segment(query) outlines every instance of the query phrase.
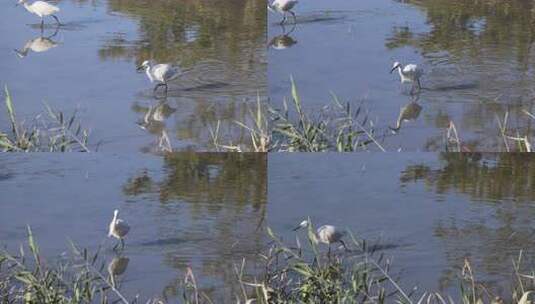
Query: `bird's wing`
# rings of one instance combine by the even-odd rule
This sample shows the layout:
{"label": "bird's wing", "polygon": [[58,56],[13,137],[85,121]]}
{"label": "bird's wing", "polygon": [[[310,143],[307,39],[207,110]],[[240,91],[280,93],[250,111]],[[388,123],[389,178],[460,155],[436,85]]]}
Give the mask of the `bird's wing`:
{"label": "bird's wing", "polygon": [[413,64],[407,64],[403,69],[404,72],[410,72],[414,71],[418,69],[417,65]]}
{"label": "bird's wing", "polygon": [[38,11],[47,14],[53,14],[59,12],[60,10],[58,7],[43,1],[37,1],[32,4],[32,8],[34,11]]}
{"label": "bird's wing", "polygon": [[293,0],[288,0],[285,6],[286,11],[287,10],[291,10],[298,2],[299,1]]}
{"label": "bird's wing", "polygon": [[113,234],[113,230],[115,225],[113,224],[116,224],[112,221],[109,225],[109,228],[108,237],[111,237]]}
{"label": "bird's wing", "polygon": [[166,80],[170,80],[177,77],[179,74],[179,69],[176,67],[174,67],[169,64],[159,64],[154,66],[152,70],[153,74],[153,75],[161,77],[161,78]]}
{"label": "bird's wing", "polygon": [[124,221],[121,219],[117,219],[116,222],[116,228],[124,234],[125,234],[130,230],[130,226]]}

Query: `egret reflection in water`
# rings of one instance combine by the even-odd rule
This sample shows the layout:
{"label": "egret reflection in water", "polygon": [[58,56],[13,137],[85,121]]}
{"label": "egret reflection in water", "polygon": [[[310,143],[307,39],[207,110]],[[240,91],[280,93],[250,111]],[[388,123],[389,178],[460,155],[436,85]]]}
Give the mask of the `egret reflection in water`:
{"label": "egret reflection in water", "polygon": [[30,51],[37,53],[45,52],[56,47],[60,44],[52,39],[58,34],[59,28],[57,26],[55,32],[51,35],[47,36],[43,36],[43,31],[39,37],[28,40],[25,44],[22,49],[14,49],[14,51],[19,58],[23,58],[27,56]]}
{"label": "egret reflection in water", "polygon": [[116,286],[116,276],[120,276],[125,273],[126,270],[128,266],[130,259],[127,257],[118,255],[113,258],[108,265],[107,270],[111,281],[114,286]]}
{"label": "egret reflection in water", "polygon": [[290,30],[291,31],[286,32],[286,27],[283,25],[281,25],[282,32],[283,33],[274,37],[269,41],[268,46],[276,50],[283,50],[291,47],[296,44],[297,44],[297,41],[292,37],[290,35],[296,28],[296,24],[294,24]]}
{"label": "egret reflection in water", "polygon": [[403,123],[405,122],[409,122],[417,119],[421,113],[422,107],[418,102],[417,103],[418,97],[407,104],[402,107],[401,106],[400,112],[398,118],[394,127],[389,126],[390,129],[395,133],[397,133],[401,128]]}
{"label": "egret reflection in water", "polygon": [[171,107],[168,103],[167,98],[164,98],[155,105],[150,105],[149,107],[135,106],[135,110],[139,112],[144,112],[142,120],[137,123],[141,129],[145,130],[149,133],[155,135],[157,138],[157,146],[160,151],[171,151],[172,149],[171,141],[166,130],[166,126],[165,122],[175,111],[176,113],[176,108]]}

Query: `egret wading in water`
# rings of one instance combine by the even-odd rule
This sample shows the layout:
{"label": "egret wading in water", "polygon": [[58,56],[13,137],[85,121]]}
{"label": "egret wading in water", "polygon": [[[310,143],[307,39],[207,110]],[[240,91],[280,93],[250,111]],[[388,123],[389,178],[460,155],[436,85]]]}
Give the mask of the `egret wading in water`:
{"label": "egret wading in water", "polygon": [[289,13],[293,16],[294,22],[295,25],[296,21],[296,16],[294,12],[292,10],[294,7],[298,2],[297,0],[275,0],[269,4],[269,0],[268,1],[268,8],[270,11],[279,13],[283,15],[283,18],[280,24],[283,25],[287,18],[287,13]]}
{"label": "egret wading in water", "polygon": [[109,228],[108,237],[114,237],[120,241],[113,247],[114,250],[117,249],[118,245],[121,244],[121,249],[124,249],[124,238],[130,230],[130,226],[123,220],[118,218],[119,211],[117,210],[118,209],[114,210],[114,215],[112,220],[109,225]]}
{"label": "egret wading in water", "polygon": [[[336,227],[332,225],[323,225],[318,228],[316,232],[316,237],[319,242],[329,245],[329,256],[331,249],[331,244],[336,243],[340,243],[347,251],[348,249],[342,238],[346,235],[346,231],[342,231]],[[310,224],[310,220],[303,220],[297,227],[292,230],[296,231],[300,229],[308,227]]]}
{"label": "egret wading in water", "polygon": [[61,24],[58,18],[55,14],[61,10],[57,7],[44,1],[35,1],[29,5],[28,0],[19,0],[17,5],[22,4],[27,11],[40,17],[41,19],[41,29],[44,25],[44,17],[48,16],[52,16],[56,21],[58,25],[62,25]]}
{"label": "egret wading in water", "polygon": [[412,83],[411,93],[413,93],[417,84],[418,91],[420,91],[422,87],[421,86],[420,78],[423,74],[423,70],[415,64],[408,64],[405,66],[398,62],[395,62],[390,72],[391,73],[397,69],[400,76],[401,83]]}
{"label": "egret wading in water", "polygon": [[145,70],[146,74],[151,82],[151,83],[158,82],[154,88],[154,94],[156,94],[158,88],[161,86],[165,87],[165,93],[167,96],[168,88],[168,82],[176,78],[182,74],[182,72],[179,67],[173,66],[170,64],[165,63],[163,64],[156,64],[151,60],[146,60],[138,67],[138,71]]}

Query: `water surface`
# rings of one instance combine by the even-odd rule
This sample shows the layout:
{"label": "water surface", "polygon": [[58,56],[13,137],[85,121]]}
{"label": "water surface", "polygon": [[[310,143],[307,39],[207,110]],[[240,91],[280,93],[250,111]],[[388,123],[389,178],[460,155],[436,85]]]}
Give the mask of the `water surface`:
{"label": "water surface", "polygon": [[127,221],[132,227],[126,239],[126,246],[120,257],[129,259],[126,271],[119,277],[123,292],[130,300],[138,293],[143,304],[148,298],[162,298],[171,303],[181,298],[180,287],[187,269],[191,267],[202,290],[221,303],[235,303],[233,296],[238,292],[234,267],[240,264],[243,258],[248,259],[247,272],[255,272],[258,253],[265,249],[265,234],[261,228],[266,213],[267,167],[265,154],[228,154],[176,153],[161,157],[126,155],[117,156],[104,154],[68,154],[11,155],[0,157],[0,191],[3,195],[0,210],[0,247],[15,253],[26,238],[26,225],[30,225],[44,255],[52,263],[64,253],[69,256],[69,240],[93,253],[101,246],[101,256],[107,264],[119,257],[111,250],[115,242],[105,236],[115,208],[120,210],[119,216]]}
{"label": "water surface", "polygon": [[294,240],[292,228],[309,215],[316,225],[331,224],[351,230],[356,236],[378,244],[385,249],[379,252],[392,259],[392,275],[401,277],[401,284],[407,291],[416,285],[420,291],[443,291],[456,299],[459,294],[460,271],[466,257],[471,262],[477,279],[506,299],[510,298],[506,291],[511,285],[512,259],[517,258],[520,250],[524,250],[524,267],[529,270],[533,268],[535,209],[533,202],[535,198],[535,159],[527,155],[515,154],[447,154],[409,153],[377,154],[269,154],[268,224],[288,240]]}
{"label": "water surface", "polygon": [[[517,148],[510,141],[506,147],[499,131],[499,120],[503,125],[504,115],[508,112],[507,133],[512,136],[532,134],[532,119],[522,111],[531,111],[533,95],[532,85],[534,80],[532,48],[533,38],[533,2],[522,0],[504,2],[460,0],[404,1],[381,0],[347,1],[303,1],[295,9],[299,19],[294,29],[290,23],[284,27],[279,26],[280,15],[268,13],[268,41],[280,36],[278,43],[270,46],[268,53],[268,78],[271,103],[276,107],[281,107],[283,98],[290,96],[290,74],[294,77],[304,104],[311,112],[330,102],[331,91],[337,94],[342,100],[364,105],[374,123],[377,135],[387,150],[424,151],[444,151],[444,135],[450,121],[454,122],[464,146],[473,151],[503,151]],[[419,64],[426,72],[421,82],[424,88],[418,96],[410,96],[410,85],[400,85],[398,74],[388,74],[394,61]],[[423,108],[419,114],[408,118],[396,135],[387,126],[395,126],[401,108],[415,101]]]}
{"label": "water surface", "polygon": [[[13,0],[0,2],[0,68],[3,72],[0,78],[0,84],[8,86],[13,96],[19,120],[31,123],[34,117],[43,112],[43,101],[68,114],[78,108],[82,125],[90,131],[94,150],[99,142],[99,151],[159,152],[162,147],[158,145],[162,138],[166,139],[164,148],[206,150],[214,149],[209,130],[221,122],[221,134],[225,141],[241,142],[243,130],[236,127],[235,120],[247,121],[247,105],[255,104],[259,95],[263,98],[266,93],[265,24],[265,3],[259,0],[205,1],[130,1],[104,0],[84,1],[64,0],[56,3],[62,9],[58,16],[64,25],[56,29],[53,19],[48,20],[43,33],[38,29],[39,18],[27,12]],[[136,67],[146,59],[177,64],[189,72],[171,84],[167,98],[161,92],[154,96],[152,86],[144,73],[136,73]],[[4,131],[8,127],[4,109],[0,108],[0,127]]]}

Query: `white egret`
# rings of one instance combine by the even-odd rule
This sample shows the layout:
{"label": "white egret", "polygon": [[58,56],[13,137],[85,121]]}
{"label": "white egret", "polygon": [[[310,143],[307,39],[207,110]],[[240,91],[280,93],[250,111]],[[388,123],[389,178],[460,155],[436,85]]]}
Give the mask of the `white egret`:
{"label": "white egret", "polygon": [[268,8],[270,11],[279,13],[283,15],[283,18],[280,24],[283,25],[287,18],[286,16],[288,12],[289,13],[293,16],[294,20],[294,25],[296,22],[296,16],[294,12],[292,10],[294,7],[298,2],[297,0],[274,0],[270,5],[269,0],[268,1]]}
{"label": "white egret", "polygon": [[151,82],[157,82],[157,84],[154,88],[154,92],[155,94],[159,86],[165,86],[165,92],[167,95],[168,87],[168,82],[176,78],[182,74],[181,68],[166,63],[160,64],[156,64],[151,60],[145,60],[138,68],[138,70],[145,70],[146,74]]}
{"label": "white egret", "polygon": [[28,0],[19,0],[17,5],[22,4],[27,11],[40,17],[41,19],[41,29],[44,25],[44,17],[48,16],[52,16],[56,21],[58,25],[62,25],[61,24],[58,18],[55,14],[60,11],[59,7],[55,6],[44,1],[35,1],[29,5]]}
{"label": "white egret", "polygon": [[398,62],[395,62],[390,72],[391,73],[397,69],[399,73],[401,83],[409,83],[409,82],[413,84],[411,91],[412,93],[415,87],[416,83],[419,91],[421,88],[420,78],[423,74],[423,70],[415,64],[408,64],[405,66]]}
{"label": "white egret", "polygon": [[[112,220],[109,225],[109,228],[108,237],[114,237],[120,241],[121,247],[123,250],[124,248],[124,238],[130,230],[130,226],[123,220],[118,218],[119,211],[117,210],[118,209],[114,210],[114,215]],[[118,247],[119,243],[118,243],[114,246],[114,250]]]}
{"label": "white egret", "polygon": [[[336,227],[332,225],[323,225],[318,228],[316,232],[316,237],[320,243],[329,244],[329,254],[331,249],[330,245],[334,243],[339,243],[347,250],[348,250],[342,238],[346,235],[346,231],[342,231]],[[308,227],[310,224],[309,220],[304,220],[293,230],[296,231],[300,229]]]}

